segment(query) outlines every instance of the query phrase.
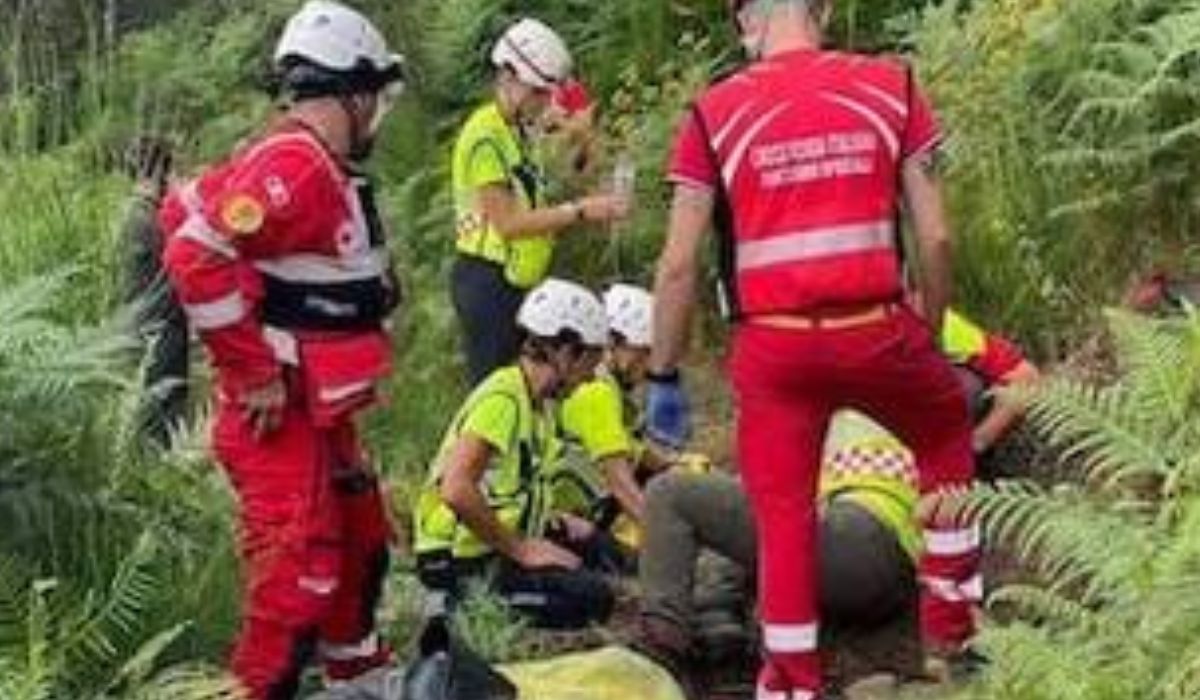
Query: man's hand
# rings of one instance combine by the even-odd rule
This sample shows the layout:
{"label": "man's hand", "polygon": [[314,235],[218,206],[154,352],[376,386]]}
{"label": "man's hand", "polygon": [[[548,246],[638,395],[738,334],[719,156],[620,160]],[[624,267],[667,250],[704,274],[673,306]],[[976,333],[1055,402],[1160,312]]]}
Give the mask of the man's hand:
{"label": "man's hand", "polygon": [[283,418],[283,412],[287,398],[286,386],[282,377],[277,377],[268,383],[256,388],[243,391],[237,400],[242,411],[243,419],[250,424],[256,438],[260,440],[280,428]]}
{"label": "man's hand", "polygon": [[597,223],[606,223],[624,219],[629,215],[631,204],[628,198],[612,194],[601,194],[584,197],[577,201],[583,217],[587,221]]}
{"label": "man's hand", "polygon": [[513,553],[513,558],[522,568],[530,570],[552,568],[561,568],[569,570],[576,570],[583,564],[578,557],[569,551],[547,540],[538,538],[528,538],[520,541]]}
{"label": "man's hand", "polygon": [[558,513],[555,519],[568,541],[572,543],[579,543],[587,541],[596,535],[596,527],[591,521],[569,513]]}

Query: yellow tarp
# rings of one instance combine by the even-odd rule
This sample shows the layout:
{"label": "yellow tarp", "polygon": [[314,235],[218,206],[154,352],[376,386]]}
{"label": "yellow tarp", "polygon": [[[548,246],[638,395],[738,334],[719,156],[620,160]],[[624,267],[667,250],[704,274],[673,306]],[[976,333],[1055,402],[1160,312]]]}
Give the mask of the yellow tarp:
{"label": "yellow tarp", "polygon": [[684,695],[667,672],[644,657],[625,648],[613,646],[594,651],[567,655],[552,660],[513,664],[499,667],[499,671],[507,677],[519,688],[519,700],[685,700]]}

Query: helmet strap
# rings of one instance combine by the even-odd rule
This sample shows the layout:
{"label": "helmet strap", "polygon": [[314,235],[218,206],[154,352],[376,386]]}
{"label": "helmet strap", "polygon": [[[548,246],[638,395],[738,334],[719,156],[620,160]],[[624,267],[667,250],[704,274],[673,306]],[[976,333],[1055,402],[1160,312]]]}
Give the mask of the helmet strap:
{"label": "helmet strap", "polygon": [[349,149],[346,157],[353,162],[363,162],[372,154],[375,139],[375,135],[369,128],[364,129],[361,124],[360,114],[361,106],[357,95],[344,95],[338,97],[338,101],[348,120],[348,132]]}

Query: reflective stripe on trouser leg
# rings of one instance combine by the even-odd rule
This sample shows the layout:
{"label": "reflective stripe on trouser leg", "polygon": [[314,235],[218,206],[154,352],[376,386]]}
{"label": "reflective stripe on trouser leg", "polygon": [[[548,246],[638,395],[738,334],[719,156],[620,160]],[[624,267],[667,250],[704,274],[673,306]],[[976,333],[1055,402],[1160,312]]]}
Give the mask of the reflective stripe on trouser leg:
{"label": "reflective stripe on trouser leg", "polygon": [[756,685],[755,700],[815,700],[817,691],[792,687],[794,685],[784,671],[781,671],[774,658],[769,658],[760,673]]}
{"label": "reflective stripe on trouser leg", "polygon": [[[970,488],[973,476],[973,457],[970,443],[971,431],[966,400],[952,367],[937,349],[928,326],[907,308],[880,325],[864,348],[847,347],[840,354],[839,362],[854,367],[854,404],[892,432],[912,450],[923,500],[926,504],[933,494],[963,492]],[[922,523],[929,540],[919,563],[919,575],[966,583],[976,574],[978,562],[978,536],[962,513],[955,513],[949,508],[934,508],[922,515],[933,520]],[[921,588],[921,624],[924,640],[937,647],[951,647],[964,643],[975,631],[971,604],[965,601],[949,601],[932,596],[928,587]]]}
{"label": "reflective stripe on trouser leg", "polygon": [[347,421],[326,431],[326,448],[333,477],[333,496],[341,528],[342,548],[341,586],[321,627],[321,656],[330,679],[348,679],[389,662],[392,650],[375,635],[377,609],[389,563],[389,545],[391,532],[378,479],[357,467],[365,462],[353,424]]}
{"label": "reflective stripe on trouser leg", "polygon": [[922,630],[926,642],[938,647],[955,647],[961,645],[974,634],[973,608],[983,600],[983,584],[979,574],[980,540],[978,528],[952,523],[946,527],[927,526],[924,533],[925,547],[920,563],[921,604]]}
{"label": "reflective stripe on trouser leg", "polygon": [[820,398],[807,391],[792,392],[782,388],[794,383],[775,375],[777,371],[789,371],[749,334],[739,332],[730,367],[737,396],[739,465],[759,535],[759,586],[766,661],[759,680],[762,693],[786,692],[788,697],[819,691],[821,679],[820,660],[817,650],[817,523],[816,490],[822,446],[830,412]]}
{"label": "reflective stripe on trouser leg", "polygon": [[356,643],[335,644],[321,641],[318,646],[318,654],[325,662],[354,662],[367,658],[373,658],[379,654],[383,648],[378,633],[370,633]]}
{"label": "reflective stripe on trouser leg", "polygon": [[801,690],[789,691],[774,691],[759,685],[756,690],[755,700],[815,700],[816,696],[814,692]]}
{"label": "reflective stripe on trouser leg", "polygon": [[974,634],[973,608],[981,603],[983,595],[983,582],[978,570],[980,557],[978,530],[973,527],[944,529],[928,528],[925,533],[927,545],[920,562],[920,570],[922,631],[927,642],[938,647],[958,647]]}
{"label": "reflective stripe on trouser leg", "polygon": [[984,589],[981,575],[977,574],[964,582],[957,582],[953,580],[931,576],[921,577],[921,583],[931,596],[948,603],[965,603],[977,604],[983,601]]}
{"label": "reflective stripe on trouser leg", "polygon": [[239,499],[244,598],[242,625],[232,658],[233,673],[248,687],[255,700],[289,696],[302,668],[312,655],[317,628],[327,615],[338,592],[341,554],[329,476],[317,451],[317,432],[299,406],[288,406],[280,427],[269,443],[260,442],[238,410],[224,405],[219,409],[213,437],[218,458],[231,476]]}

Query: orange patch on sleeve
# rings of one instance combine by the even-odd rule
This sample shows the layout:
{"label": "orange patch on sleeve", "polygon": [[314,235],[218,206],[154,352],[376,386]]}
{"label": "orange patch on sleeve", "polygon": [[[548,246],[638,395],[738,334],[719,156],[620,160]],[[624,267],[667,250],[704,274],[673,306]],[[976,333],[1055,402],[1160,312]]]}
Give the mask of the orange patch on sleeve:
{"label": "orange patch on sleeve", "polygon": [[232,233],[239,236],[250,236],[260,232],[265,222],[266,213],[265,208],[258,200],[249,195],[239,194],[229,199],[222,208],[220,214],[221,221],[228,229]]}

